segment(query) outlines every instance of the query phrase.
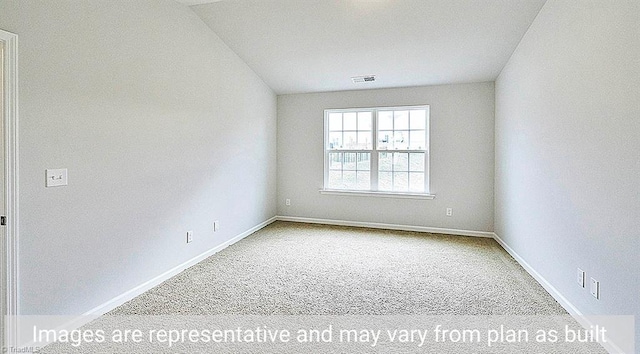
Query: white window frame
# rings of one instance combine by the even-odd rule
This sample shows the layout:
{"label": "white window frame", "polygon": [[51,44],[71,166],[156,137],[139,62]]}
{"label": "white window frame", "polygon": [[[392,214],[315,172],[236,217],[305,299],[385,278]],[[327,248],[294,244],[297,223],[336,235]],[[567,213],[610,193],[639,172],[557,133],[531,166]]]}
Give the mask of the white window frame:
{"label": "white window frame", "polygon": [[[430,105],[414,105],[409,106],[370,107],[335,109],[324,109],[324,178],[323,187],[320,191],[320,194],[337,195],[372,196],[415,199],[434,199],[435,195],[430,193]],[[425,146],[423,150],[378,150],[378,111],[384,111],[415,110],[422,109],[426,110],[425,135]],[[425,154],[424,168],[424,192],[379,191],[377,186],[378,180],[378,169],[379,153],[387,152],[391,153],[396,152],[416,152]],[[372,112],[372,146],[371,150],[364,150],[330,149],[328,145],[329,137],[329,114],[334,113],[352,113],[355,112]],[[330,153],[337,153],[335,152],[362,153],[371,153],[370,171],[371,185],[369,190],[358,190],[336,189],[328,188],[329,176]]]}

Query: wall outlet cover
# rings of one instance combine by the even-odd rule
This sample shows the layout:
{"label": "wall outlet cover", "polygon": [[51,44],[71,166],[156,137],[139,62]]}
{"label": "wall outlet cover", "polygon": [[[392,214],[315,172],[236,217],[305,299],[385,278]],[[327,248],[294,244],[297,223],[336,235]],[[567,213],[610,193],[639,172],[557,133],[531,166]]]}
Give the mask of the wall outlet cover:
{"label": "wall outlet cover", "polygon": [[598,281],[593,278],[591,278],[590,281],[590,291],[591,295],[597,299],[599,299],[599,281]]}
{"label": "wall outlet cover", "polygon": [[577,271],[577,282],[583,289],[585,286],[585,273],[582,269],[578,268]]}

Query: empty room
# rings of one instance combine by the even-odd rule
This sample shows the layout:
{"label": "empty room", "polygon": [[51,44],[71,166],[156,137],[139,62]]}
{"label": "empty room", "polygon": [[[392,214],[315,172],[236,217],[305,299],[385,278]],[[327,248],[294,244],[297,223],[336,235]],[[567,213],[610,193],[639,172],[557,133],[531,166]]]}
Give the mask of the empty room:
{"label": "empty room", "polygon": [[5,353],[640,353],[640,159],[640,1],[629,0],[0,0],[0,102],[2,151],[1,346]]}

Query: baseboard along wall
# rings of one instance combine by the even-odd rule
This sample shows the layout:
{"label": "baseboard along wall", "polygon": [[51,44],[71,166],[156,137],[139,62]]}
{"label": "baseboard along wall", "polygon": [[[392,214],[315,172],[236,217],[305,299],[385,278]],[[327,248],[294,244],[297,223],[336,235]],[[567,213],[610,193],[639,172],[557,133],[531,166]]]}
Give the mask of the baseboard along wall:
{"label": "baseboard along wall", "polygon": [[442,228],[419,226],[404,225],[396,224],[378,223],[354,221],[338,220],[312,218],[285,216],[277,216],[277,220],[294,222],[318,224],[359,227],[393,230],[410,231],[432,233],[479,237],[492,238],[496,235],[492,232]]}
{"label": "baseboard along wall", "polygon": [[83,316],[99,316],[105,314],[128,301],[136,297],[178,274],[188,268],[215,254],[261,229],[276,221],[278,217],[273,217],[259,224],[223,243],[165,272],[106,302],[84,313]]}

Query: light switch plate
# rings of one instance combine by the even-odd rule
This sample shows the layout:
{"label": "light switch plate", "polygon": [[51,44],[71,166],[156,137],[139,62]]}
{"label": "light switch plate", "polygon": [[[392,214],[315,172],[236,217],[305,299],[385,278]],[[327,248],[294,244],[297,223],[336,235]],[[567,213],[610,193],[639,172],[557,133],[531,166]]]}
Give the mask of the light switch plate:
{"label": "light switch plate", "polygon": [[67,173],[67,169],[46,169],[46,187],[66,186],[68,184]]}

